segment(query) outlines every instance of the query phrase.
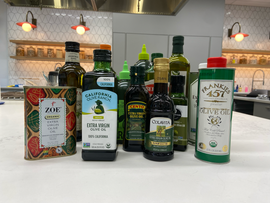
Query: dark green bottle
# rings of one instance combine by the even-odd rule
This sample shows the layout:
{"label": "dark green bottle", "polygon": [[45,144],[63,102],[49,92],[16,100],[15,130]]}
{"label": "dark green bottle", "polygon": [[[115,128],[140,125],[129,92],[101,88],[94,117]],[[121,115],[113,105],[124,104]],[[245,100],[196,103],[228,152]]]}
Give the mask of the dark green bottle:
{"label": "dark green bottle", "polygon": [[80,44],[76,42],[65,42],[65,49],[66,53],[65,58],[65,65],[61,68],[60,68],[58,77],[59,79],[59,86],[73,86],[77,87],[76,110],[76,133],[77,141],[81,141],[82,139],[82,114],[81,116],[82,108],[82,79],[83,75],[87,72],[80,66],[80,60],[79,56],[80,48]]}
{"label": "dark green bottle", "polygon": [[126,60],[123,66],[123,69],[119,74],[117,90],[118,96],[118,121],[117,138],[117,142],[118,144],[122,144],[123,142],[124,131],[125,123],[124,102],[125,98],[125,94],[127,90],[130,85],[130,74],[127,63]]}
{"label": "dark green bottle", "polygon": [[174,119],[174,104],[172,100],[168,94],[168,79],[169,63],[169,59],[165,58],[155,58],[155,65],[154,69],[155,73],[154,80],[154,93],[148,103],[146,111],[147,112],[146,127],[146,131],[144,143],[144,152],[143,154],[145,158],[156,161],[167,161],[173,159],[174,153],[173,147]]}
{"label": "dark green bottle", "polygon": [[152,53],[151,56],[151,67],[146,70],[145,75],[145,84],[146,88],[148,91],[150,95],[150,97],[151,97],[154,91],[154,59],[157,58],[162,58],[163,56],[163,54],[161,53]]}
{"label": "dark green bottle", "polygon": [[[190,69],[190,64],[187,58],[184,57],[183,53],[184,53],[183,49],[184,43],[184,37],[182,36],[174,36],[173,39],[173,47],[172,54],[170,58],[170,70],[169,75],[181,75],[185,76],[186,80],[184,90],[185,97],[186,96],[188,95],[188,85]],[[169,80],[170,82],[170,77]]]}
{"label": "dark green bottle", "polygon": [[125,126],[125,130],[123,142],[123,150],[128,151],[143,151],[144,139],[145,134],[146,114],[145,110],[147,103],[149,99],[149,94],[144,84],[145,71],[143,66],[131,66],[130,73],[131,83],[125,95],[125,113],[126,119]]}
{"label": "dark green bottle", "polygon": [[111,69],[111,51],[107,50],[94,50],[94,70],[85,74],[83,78],[82,108],[82,157],[84,161],[99,160],[113,161],[116,157],[117,145],[117,104],[118,100],[116,92],[116,78]]}
{"label": "dark green bottle", "polygon": [[170,95],[174,102],[175,107],[174,126],[174,150],[183,151],[187,150],[187,142],[188,122],[188,101],[184,94],[185,76],[181,75],[172,75],[171,77],[171,81],[170,85],[171,85],[170,89],[171,89]]}

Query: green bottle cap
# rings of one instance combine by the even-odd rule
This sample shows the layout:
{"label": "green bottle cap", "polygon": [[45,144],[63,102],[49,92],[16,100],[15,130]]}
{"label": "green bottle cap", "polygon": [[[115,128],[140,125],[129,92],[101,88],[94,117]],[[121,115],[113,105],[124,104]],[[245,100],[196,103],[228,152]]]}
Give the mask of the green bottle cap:
{"label": "green bottle cap", "polygon": [[152,53],[151,56],[151,61],[153,62],[155,58],[163,58],[163,54],[161,53]]}
{"label": "green bottle cap", "polygon": [[183,54],[184,37],[185,36],[174,36],[173,39],[173,49],[172,53],[178,54],[176,53]]}
{"label": "green bottle cap", "polygon": [[127,61],[125,61],[123,66],[123,70],[119,73],[119,79],[130,79],[130,73],[128,67]]}
{"label": "green bottle cap", "polygon": [[130,76],[135,77],[133,76],[138,77],[143,77],[143,79],[145,75],[145,71],[144,66],[131,66],[130,69]]}
{"label": "green bottle cap", "polygon": [[143,45],[141,54],[140,52],[138,58],[140,60],[149,60],[149,55],[146,51],[146,47],[144,43]]}

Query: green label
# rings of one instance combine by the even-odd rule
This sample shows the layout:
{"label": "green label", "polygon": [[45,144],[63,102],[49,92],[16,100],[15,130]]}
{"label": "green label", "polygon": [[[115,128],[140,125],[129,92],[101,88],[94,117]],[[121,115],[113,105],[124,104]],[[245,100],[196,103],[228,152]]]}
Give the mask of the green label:
{"label": "green label", "polygon": [[177,145],[187,145],[187,113],[188,109],[187,106],[177,105],[175,105],[176,111],[174,119],[174,144]]}
{"label": "green label", "polygon": [[174,127],[172,126],[167,127],[158,125],[156,131],[153,131],[145,134],[145,140],[144,145],[145,143],[145,149],[155,152],[168,152],[173,151],[173,137]]}
{"label": "green label", "polygon": [[145,132],[146,112],[145,114],[146,103],[139,101],[133,101],[126,104],[126,113],[127,111],[126,118],[126,139],[129,140],[143,141],[144,140]]}
{"label": "green label", "polygon": [[123,140],[124,130],[125,117],[124,112],[124,100],[119,100],[118,107],[118,127],[117,140]]}

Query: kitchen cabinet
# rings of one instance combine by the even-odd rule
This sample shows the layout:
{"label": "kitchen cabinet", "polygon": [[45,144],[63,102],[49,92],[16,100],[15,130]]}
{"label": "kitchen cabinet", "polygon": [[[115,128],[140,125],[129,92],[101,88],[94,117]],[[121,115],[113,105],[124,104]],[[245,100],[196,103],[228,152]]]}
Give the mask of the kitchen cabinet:
{"label": "kitchen cabinet", "polygon": [[259,103],[255,102],[254,104],[253,115],[256,116],[268,119],[270,119],[270,103],[268,104],[263,103]]}

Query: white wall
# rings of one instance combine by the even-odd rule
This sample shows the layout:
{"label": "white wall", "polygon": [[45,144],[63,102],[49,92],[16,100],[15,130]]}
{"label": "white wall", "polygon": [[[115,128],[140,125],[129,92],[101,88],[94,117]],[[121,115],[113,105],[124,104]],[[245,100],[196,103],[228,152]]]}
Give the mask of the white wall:
{"label": "white wall", "polygon": [[138,55],[141,51],[142,44],[145,43],[149,54],[156,52],[162,52],[165,57],[170,57],[172,49],[172,37],[176,35],[181,35],[185,36],[184,55],[191,61],[191,71],[197,71],[199,63],[206,62],[208,57],[221,56],[222,42],[222,38],[225,4],[225,0],[189,0],[188,2],[176,16],[137,15],[133,14],[113,14],[113,67],[118,73],[122,68],[122,66],[125,59],[128,60],[129,67],[137,61]]}
{"label": "white wall", "polygon": [[8,84],[8,77],[9,73],[8,68],[8,49],[7,30],[7,5],[2,1],[0,1],[0,65],[0,86],[7,86]]}

